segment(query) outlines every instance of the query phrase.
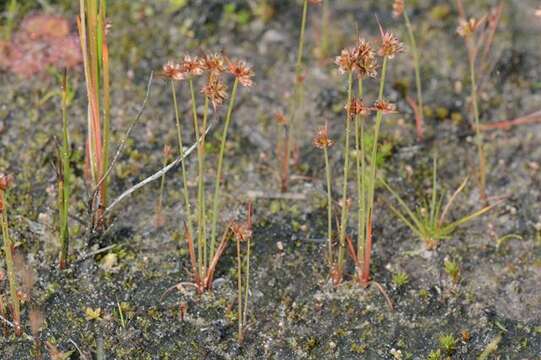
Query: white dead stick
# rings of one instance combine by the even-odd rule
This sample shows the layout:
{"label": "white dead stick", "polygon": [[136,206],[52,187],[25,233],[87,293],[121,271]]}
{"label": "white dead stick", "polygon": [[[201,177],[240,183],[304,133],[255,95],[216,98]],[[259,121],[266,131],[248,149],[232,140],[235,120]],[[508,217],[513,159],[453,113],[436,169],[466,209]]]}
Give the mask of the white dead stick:
{"label": "white dead stick", "polygon": [[[171,163],[167,165],[157,172],[143,180],[129,189],[124,192],[119,196],[106,208],[105,213],[106,214],[108,213],[119,203],[134,192],[139,189],[151,182],[161,178],[165,174],[178,164],[189,156],[196,148],[199,143],[202,139],[203,135],[198,139],[198,141],[185,151],[183,158],[179,157],[177,158]],[[205,132],[205,137],[213,126],[212,122],[207,128]]]}

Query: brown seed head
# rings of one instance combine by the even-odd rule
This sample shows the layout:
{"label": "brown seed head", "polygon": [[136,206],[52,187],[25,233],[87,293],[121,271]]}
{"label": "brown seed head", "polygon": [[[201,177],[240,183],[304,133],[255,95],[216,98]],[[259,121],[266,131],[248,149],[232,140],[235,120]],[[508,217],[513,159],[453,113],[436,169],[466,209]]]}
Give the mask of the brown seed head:
{"label": "brown seed head", "polygon": [[358,115],[365,116],[369,115],[372,110],[370,107],[365,105],[362,99],[353,99],[350,104],[345,106],[345,110],[346,110],[350,118],[352,118]]}
{"label": "brown seed head", "polygon": [[11,176],[3,174],[0,174],[0,191],[6,191],[11,185],[13,181],[13,179]]}
{"label": "brown seed head", "polygon": [[482,20],[478,20],[474,18],[471,18],[467,21],[460,19],[459,27],[457,28],[457,32],[460,36],[465,38],[470,36],[475,33],[480,26],[482,22]]}
{"label": "brown seed head", "polygon": [[238,241],[242,241],[240,242],[246,241],[252,237],[253,233],[251,226],[247,223],[242,223],[234,222],[231,226],[231,230]]}
{"label": "brown seed head", "polygon": [[184,74],[180,65],[175,63],[171,61],[170,61],[163,65],[162,72],[163,76],[170,79],[175,80],[183,80],[184,78]]}
{"label": "brown seed head", "polygon": [[396,18],[400,17],[403,14],[404,10],[404,0],[395,0],[393,4],[393,17]]}
{"label": "brown seed head", "polygon": [[246,87],[250,87],[254,84],[252,78],[254,75],[254,73],[250,66],[245,63],[246,62],[239,60],[235,60],[237,61],[232,61],[228,63],[228,72],[237,78],[241,85]]}
{"label": "brown seed head", "polygon": [[396,113],[396,105],[393,104],[384,100],[379,100],[374,103],[374,104],[372,109],[376,111],[381,112],[384,114],[389,114]]}
{"label": "brown seed head", "polygon": [[225,62],[224,58],[221,54],[217,53],[207,54],[201,59],[201,63],[202,69],[211,73],[212,74],[219,74],[225,72]]}
{"label": "brown seed head", "polygon": [[362,38],[360,38],[357,43],[355,50],[355,60],[353,65],[353,69],[357,74],[359,78],[364,78],[371,77],[373,78],[377,76],[377,61],[375,52],[369,42]]}
{"label": "brown seed head", "polygon": [[34,336],[37,336],[41,329],[44,323],[44,316],[42,312],[36,309],[32,308],[29,312],[29,316],[30,324],[31,331]]}
{"label": "brown seed head", "polygon": [[164,147],[163,152],[164,158],[167,160],[171,158],[173,154],[173,150],[171,146],[167,144]]}
{"label": "brown seed head", "polygon": [[181,68],[184,73],[189,75],[190,76],[197,76],[202,74],[203,72],[202,62],[200,58],[196,57],[193,57],[189,55],[185,55],[183,60],[181,64]]}
{"label": "brown seed head", "polygon": [[339,68],[339,72],[342,74],[348,73],[353,71],[354,69],[357,57],[355,48],[346,48],[341,51],[341,55],[336,58],[335,63]]}
{"label": "brown seed head", "polygon": [[404,48],[403,45],[398,38],[393,33],[389,32],[384,32],[381,28],[381,44],[378,53],[381,57],[385,57],[391,60],[397,54],[403,52]]}
{"label": "brown seed head", "polygon": [[316,148],[323,149],[332,147],[334,145],[334,141],[329,138],[328,133],[328,127],[326,123],[325,126],[320,128],[317,132],[313,140],[313,144]]}
{"label": "brown seed head", "polygon": [[209,98],[215,110],[218,106],[222,104],[227,97],[227,88],[223,81],[217,76],[209,76],[208,81],[201,91],[205,96]]}
{"label": "brown seed head", "polygon": [[275,113],[275,118],[276,122],[280,125],[284,125],[284,126],[288,124],[288,120],[284,113],[280,111]]}

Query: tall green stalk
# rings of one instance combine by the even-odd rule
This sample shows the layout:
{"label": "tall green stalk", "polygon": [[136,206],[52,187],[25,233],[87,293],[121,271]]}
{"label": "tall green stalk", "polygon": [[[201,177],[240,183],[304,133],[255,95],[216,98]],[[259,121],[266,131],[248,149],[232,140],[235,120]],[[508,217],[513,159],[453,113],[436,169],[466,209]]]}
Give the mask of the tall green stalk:
{"label": "tall green stalk", "polygon": [[3,204],[3,210],[0,211],[0,223],[2,230],[3,244],[7,270],[9,284],[12,309],[13,322],[15,327],[15,332],[17,336],[22,335],[22,331],[20,319],[20,305],[17,293],[17,288],[16,271],[13,259],[13,245],[9,234],[9,230],[7,210],[8,206],[7,199],[7,192],[0,189],[0,204]]}
{"label": "tall green stalk", "polygon": [[480,120],[478,104],[477,91],[477,85],[475,67],[475,56],[470,56],[469,63],[470,73],[472,102],[473,106],[474,114],[476,137],[476,144],[478,148],[479,162],[479,174],[480,196],[481,200],[486,200],[486,160],[484,151],[483,138],[480,127]]}
{"label": "tall green stalk", "polygon": [[209,259],[214,259],[215,251],[217,232],[217,225],[218,213],[220,210],[221,181],[223,165],[223,161],[228,130],[231,122],[232,114],[235,104],[239,80],[235,78],[226,117],[222,136],[216,176],[215,182],[214,195],[212,201],[212,206],[213,206],[211,218],[211,233],[210,254]]}
{"label": "tall green stalk", "polygon": [[189,198],[187,174],[184,157],[184,149],[182,137],[182,128],[180,120],[180,114],[177,101],[176,90],[175,85],[173,80],[171,80],[171,89],[175,111],[176,128],[177,132],[177,138],[179,151],[179,155],[181,159],[181,169],[183,185],[183,195],[185,203],[185,213],[186,223],[191,236],[193,236],[193,228],[191,210],[191,206]]}
{"label": "tall green stalk", "polygon": [[[109,53],[107,42],[106,19],[106,0],[100,0],[99,20],[99,24],[98,24],[100,31],[99,45],[102,77],[103,95],[103,160],[102,175],[107,173],[109,165],[109,153],[111,132],[110,117],[110,76]],[[103,183],[101,191],[101,201],[103,207],[106,203],[107,205],[108,187],[109,180],[107,178]]]}
{"label": "tall green stalk", "polygon": [[61,243],[60,268],[63,269],[67,266],[67,259],[69,251],[69,204],[71,185],[70,151],[67,114],[68,98],[68,91],[67,74],[65,71],[62,83],[62,125],[63,129],[62,133],[63,141],[61,153],[62,161],[62,170],[63,178],[61,182],[60,205],[59,211],[60,215],[60,239]]}
{"label": "tall green stalk", "polygon": [[[96,205],[96,212],[93,225],[103,227],[105,222],[104,214],[107,198],[107,181],[102,179],[106,172],[109,165],[108,157],[110,136],[110,77],[105,18],[106,14],[106,0],[80,0],[80,12],[78,20],[78,26],[83,57],[88,106],[87,144],[88,154],[88,161],[94,187],[99,185],[99,195]],[[100,120],[103,112],[103,122]]]}
{"label": "tall green stalk", "polygon": [[338,267],[338,272],[340,281],[342,276],[345,257],[346,234],[348,219],[347,191],[348,185],[349,160],[350,154],[350,122],[351,122],[349,109],[351,104],[352,99],[353,77],[353,72],[349,72],[348,83],[348,91],[347,100],[345,141],[344,150],[344,175],[342,193],[342,205],[339,238]]}
{"label": "tall green stalk", "polygon": [[[237,256],[237,294],[238,308],[237,312],[238,320],[238,337],[239,343],[243,343],[246,328],[248,311],[248,304],[250,284],[250,268],[251,236],[247,237],[246,251],[243,259],[243,255],[241,249],[241,240],[238,236],[236,240]],[[243,261],[245,264],[245,270],[243,273]],[[244,282],[242,281],[244,276]]]}
{"label": "tall green stalk", "polygon": [[[424,114],[424,109],[422,93],[422,88],[420,70],[419,52],[417,46],[416,41],[410,21],[406,10],[404,10],[403,15],[408,33],[411,49],[413,55],[415,71],[416,85],[417,94],[418,110],[420,114],[421,118]],[[422,123],[417,125],[418,135],[421,136],[422,132]]]}
{"label": "tall green stalk", "polygon": [[328,252],[329,268],[332,269],[334,263],[332,247],[332,221],[333,223],[332,214],[332,188],[331,171],[327,146],[323,147],[325,162],[326,173],[327,193],[327,219],[328,225]]}
{"label": "tall green stalk", "polygon": [[288,154],[284,154],[285,158],[284,160],[285,164],[282,170],[282,191],[287,191],[288,186],[289,162],[290,153],[296,150],[295,141],[298,135],[298,130],[299,126],[298,121],[298,115],[299,109],[302,109],[304,100],[304,80],[302,79],[303,67],[303,60],[305,36],[305,32],[307,20],[308,8],[308,0],[304,0],[301,20],[299,40],[295,66],[295,74],[293,94],[289,102],[289,108],[288,113],[290,117],[290,131],[287,132],[287,146]]}
{"label": "tall green stalk", "polygon": [[201,140],[198,146],[199,159],[198,164],[198,194],[197,198],[198,208],[198,248],[199,254],[198,258],[200,265],[201,275],[205,274],[208,265],[207,258],[206,218],[205,187],[204,180],[205,158],[206,131],[209,107],[209,98],[205,95],[204,110],[202,124],[200,131]]}
{"label": "tall green stalk", "polygon": [[[366,190],[365,185],[365,164],[364,141],[364,120],[360,114],[356,116],[355,123],[355,147],[357,155],[356,157],[357,179],[358,207],[358,230],[357,253],[359,259],[364,259],[365,235],[364,228],[365,230],[365,194]],[[358,98],[362,100],[363,94],[363,81],[359,77],[358,82]]]}
{"label": "tall green stalk", "polygon": [[[377,153],[379,136],[383,115],[382,111],[377,111],[376,120],[374,127],[374,132],[371,156],[370,159],[370,172],[368,180],[368,185],[369,187],[366,201],[367,205],[365,215],[365,229],[366,233],[364,236],[364,243],[363,255],[365,256],[363,259],[363,267],[369,271],[369,265],[365,259],[369,259],[370,254],[366,254],[368,242],[370,240],[372,229],[371,230],[372,223],[371,219],[372,219],[374,204],[374,197],[376,177],[377,167]],[[388,58],[384,57],[382,68],[379,91],[378,98],[379,101],[383,100],[384,88],[387,68]],[[363,278],[362,280],[367,282],[370,274],[363,270]]]}

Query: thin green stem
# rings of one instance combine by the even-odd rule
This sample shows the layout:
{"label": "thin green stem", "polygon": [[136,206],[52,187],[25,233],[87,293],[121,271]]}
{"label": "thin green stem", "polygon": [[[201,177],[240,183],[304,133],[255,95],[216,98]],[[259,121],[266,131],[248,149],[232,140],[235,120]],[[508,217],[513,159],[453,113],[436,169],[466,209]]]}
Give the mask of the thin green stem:
{"label": "thin green stem", "polygon": [[67,107],[68,96],[67,81],[67,75],[65,72],[62,85],[62,123],[63,129],[62,162],[62,169],[63,177],[61,191],[62,189],[60,209],[60,237],[61,243],[60,266],[61,269],[65,268],[69,251],[69,227],[68,216],[70,192],[71,172],[69,163],[70,159],[69,137],[68,130]]}
{"label": "thin green stem", "polygon": [[245,296],[244,300],[243,321],[243,328],[247,327],[246,326],[247,320],[248,307],[248,303],[250,284],[250,266],[251,244],[251,236],[248,236],[247,242],[246,257],[246,263],[245,286]]}
{"label": "thin green stem", "polygon": [[345,249],[348,214],[347,196],[348,180],[350,149],[350,115],[349,110],[352,99],[353,73],[350,71],[348,81],[348,90],[347,101],[346,122],[345,141],[344,156],[344,175],[342,193],[342,202],[341,219],[339,237],[338,268],[339,276],[341,277],[343,272]]}
{"label": "thin green stem", "polygon": [[[361,118],[361,115],[357,115],[355,119],[355,140],[356,158],[357,182],[358,204],[358,230],[357,255],[359,259],[363,259],[364,243],[364,216],[365,208],[364,169],[364,119]],[[363,81],[359,77],[358,82],[358,95],[359,99],[362,99],[363,93]]]}
{"label": "thin green stem", "polygon": [[331,170],[329,162],[328,150],[326,146],[323,149],[324,153],[326,173],[327,191],[327,210],[328,220],[327,218],[328,224],[328,256],[329,266],[331,270],[333,266],[332,236],[332,221],[333,223],[332,214],[332,191]]}
{"label": "thin green stem", "polygon": [[320,50],[320,57],[326,57],[329,52],[329,30],[330,26],[329,11],[329,7],[328,0],[324,0],[322,7],[322,32]]}
{"label": "thin green stem", "polygon": [[[187,175],[186,167],[184,157],[184,149],[182,137],[182,129],[180,119],[180,114],[177,101],[176,93],[176,89],[173,80],[171,80],[171,88],[175,112],[176,127],[179,152],[179,155],[181,159],[181,169],[183,185],[183,193],[185,205],[185,213],[186,223],[191,236],[193,236],[193,226],[192,221],[191,206],[189,198]],[[162,179],[162,188],[161,193],[163,193],[163,185],[164,179]]]}
{"label": "thin green stem", "polygon": [[198,146],[199,158],[198,165],[198,240],[199,252],[198,256],[201,264],[202,275],[206,274],[206,269],[208,268],[207,255],[206,220],[206,211],[205,188],[204,180],[205,162],[206,131],[209,107],[209,98],[205,96],[204,109],[202,124],[200,131],[201,140]]}
{"label": "thin green stem", "polygon": [[0,190],[0,204],[3,204],[3,209],[0,213],[0,220],[1,224],[5,258],[6,262],[10,292],[13,316],[13,323],[14,323],[17,336],[21,336],[20,315],[20,304],[17,295],[17,288],[16,271],[13,259],[13,245],[9,233],[9,229],[7,212],[8,204],[6,200],[7,196],[6,192]]}
{"label": "thin green stem", "polygon": [[[368,192],[366,214],[366,239],[368,239],[369,227],[371,223],[370,219],[372,215],[374,203],[374,197],[376,177],[377,167],[377,163],[376,163],[379,135],[383,115],[382,111],[378,111],[376,118],[376,122],[374,126],[374,133],[371,156],[370,159],[370,173],[368,181],[369,188]],[[383,61],[380,83],[378,98],[379,101],[383,100],[383,96],[388,60],[386,56]]]}
{"label": "thin green stem", "polygon": [[486,160],[484,152],[483,140],[483,136],[480,127],[480,120],[478,104],[477,91],[477,85],[475,67],[475,57],[471,55],[469,63],[470,67],[471,87],[472,102],[473,106],[474,114],[476,137],[476,144],[478,148],[479,160],[479,174],[480,194],[481,200],[486,200]]}
{"label": "thin green stem", "polygon": [[237,272],[238,300],[238,332],[239,342],[243,341],[243,318],[242,314],[243,306],[242,275],[242,263],[240,243],[240,239],[237,238],[236,245],[237,243],[237,261],[238,267]]}
{"label": "thin green stem", "polygon": [[223,165],[223,161],[228,130],[231,122],[232,114],[235,104],[238,86],[238,78],[235,78],[225,121],[221,142],[216,175],[214,194],[212,202],[213,210],[212,208],[211,229],[210,260],[214,258],[217,233],[217,225],[218,213],[220,210],[221,181]]}
{"label": "thin green stem", "polygon": [[420,70],[419,52],[417,46],[416,41],[407,11],[405,9],[403,13],[410,41],[411,49],[413,55],[415,71],[416,81],[416,85],[418,105],[421,116],[424,114],[423,106],[422,88]]}
{"label": "thin green stem", "polygon": [[[159,227],[163,224],[161,224],[163,204],[163,197],[165,186],[165,173],[161,175],[160,185],[159,196],[156,211],[156,227]],[[164,156],[162,164],[162,167],[165,167],[167,164],[167,157],[165,151],[164,152]]]}
{"label": "thin green stem", "polygon": [[297,54],[296,67],[296,73],[297,81],[302,72],[302,62],[304,50],[304,46],[305,32],[307,18],[308,6],[308,0],[304,0],[303,10],[302,14],[301,25],[299,40],[299,45]]}

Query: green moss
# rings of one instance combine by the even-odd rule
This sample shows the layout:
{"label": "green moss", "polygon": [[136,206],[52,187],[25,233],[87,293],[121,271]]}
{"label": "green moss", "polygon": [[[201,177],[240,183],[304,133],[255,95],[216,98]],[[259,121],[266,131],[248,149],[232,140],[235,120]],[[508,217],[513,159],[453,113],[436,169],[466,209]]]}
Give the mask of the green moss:
{"label": "green moss", "polygon": [[448,355],[450,355],[454,352],[456,348],[457,342],[453,335],[451,334],[446,334],[448,335],[443,335],[439,337],[438,341],[441,349],[442,350]]}
{"label": "green moss", "polygon": [[409,277],[407,273],[403,272],[398,272],[393,275],[392,280],[393,284],[398,288],[400,288],[408,284],[409,282]]}

